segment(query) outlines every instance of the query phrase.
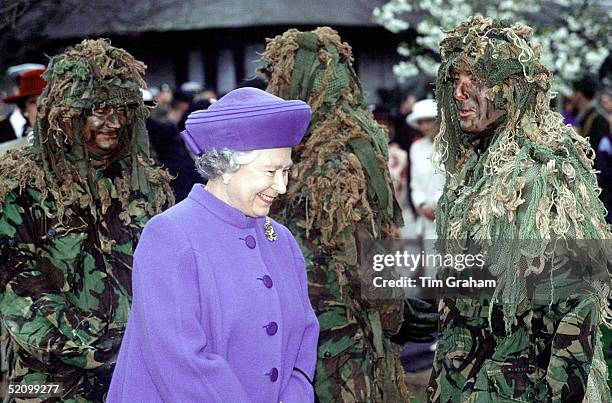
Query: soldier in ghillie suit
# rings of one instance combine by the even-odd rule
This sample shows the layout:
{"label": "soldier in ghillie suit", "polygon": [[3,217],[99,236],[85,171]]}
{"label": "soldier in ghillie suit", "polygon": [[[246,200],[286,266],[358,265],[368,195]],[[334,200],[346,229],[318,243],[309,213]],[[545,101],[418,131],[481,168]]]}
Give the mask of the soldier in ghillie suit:
{"label": "soldier in ghillie suit", "polygon": [[[130,308],[132,254],[141,231],[148,219],[173,202],[168,173],[156,167],[148,156],[148,145],[145,121],[148,112],[142,100],[144,65],[122,49],[112,47],[106,40],[86,40],[52,59],[44,76],[48,84],[39,100],[38,113],[32,146],[7,153],[0,164],[0,314],[9,336],[9,383],[20,384],[62,383],[62,401],[102,402],[109,385]],[[38,396],[31,401],[59,401],[58,397]]]}
{"label": "soldier in ghillie suit", "polygon": [[392,237],[394,225],[401,225],[401,214],[394,196],[387,166],[388,153],[386,132],[375,121],[365,107],[361,85],[352,67],[351,49],[331,28],[323,27],[310,32],[302,32],[292,29],[269,41],[263,57],[268,66],[264,70],[269,81],[268,91],[286,99],[302,99],[312,107],[312,117],[309,129],[302,143],[293,150],[294,169],[287,191],[276,212],[279,221],[288,226],[301,245],[307,266],[310,297],[319,320],[320,330],[315,386],[319,399],[325,402],[407,402],[408,395],[398,354],[398,346],[392,342],[391,336],[400,333],[394,341],[426,340],[433,317],[425,315],[411,319],[414,326],[402,327],[404,313],[409,316],[414,312],[400,299],[369,300],[360,288],[359,267],[359,249],[364,242]]}
{"label": "soldier in ghillie suit", "polygon": [[[429,389],[431,400],[437,402],[496,402],[500,401],[555,402],[610,402],[598,326],[610,320],[605,301],[610,292],[610,279],[605,266],[609,256],[610,228],[605,223],[588,142],[568,126],[564,126],[560,115],[550,110],[550,73],[539,61],[539,47],[528,42],[533,29],[521,24],[512,25],[478,16],[466,20],[450,32],[441,43],[442,64],[439,70],[436,89],[441,127],[435,142],[446,166],[447,178],[445,190],[436,211],[439,252],[464,253],[486,253],[484,268],[498,280],[493,292],[475,297],[444,297],[440,304],[440,337],[434,362],[434,371]],[[582,277],[601,262],[603,267],[600,277]],[[568,248],[583,260],[573,257]]]}

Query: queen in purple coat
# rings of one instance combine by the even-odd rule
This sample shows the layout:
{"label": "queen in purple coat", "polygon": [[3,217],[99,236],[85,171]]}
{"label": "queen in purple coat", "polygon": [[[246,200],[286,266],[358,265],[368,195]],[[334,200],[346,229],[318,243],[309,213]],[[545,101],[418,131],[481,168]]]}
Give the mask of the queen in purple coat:
{"label": "queen in purple coat", "polygon": [[106,402],[152,403],[229,402],[312,402],[315,397],[311,383],[314,373],[319,326],[308,297],[304,260],[295,239],[284,226],[267,217],[270,206],[279,195],[285,193],[291,161],[291,148],[301,141],[310,120],[310,108],[302,101],[287,101],[253,88],[242,88],[231,92],[205,111],[198,111],[190,115],[182,136],[197,157],[196,167],[208,181],[207,186],[195,184],[187,199],[149,221],[145,228],[135,252],[133,278],[133,306]]}

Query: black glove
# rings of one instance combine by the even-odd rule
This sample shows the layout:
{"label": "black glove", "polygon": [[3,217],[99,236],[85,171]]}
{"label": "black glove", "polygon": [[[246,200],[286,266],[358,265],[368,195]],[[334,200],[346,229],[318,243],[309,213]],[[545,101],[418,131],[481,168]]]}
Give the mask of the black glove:
{"label": "black glove", "polygon": [[421,343],[429,343],[435,340],[433,334],[438,330],[438,322],[439,316],[436,309],[429,303],[420,299],[408,297],[404,302],[404,319],[401,327],[398,333],[390,338],[394,343],[403,345],[408,342]]}

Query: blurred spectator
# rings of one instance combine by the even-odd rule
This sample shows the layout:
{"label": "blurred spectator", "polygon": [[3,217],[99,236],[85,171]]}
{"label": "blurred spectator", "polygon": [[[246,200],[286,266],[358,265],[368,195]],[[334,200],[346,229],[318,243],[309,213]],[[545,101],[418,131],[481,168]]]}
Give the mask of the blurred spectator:
{"label": "blurred spectator", "polygon": [[[171,122],[157,119],[151,116],[146,121],[146,125],[149,136],[151,151],[151,155],[162,165],[167,169],[174,178],[170,184],[173,190],[177,203],[185,198],[195,183],[201,182],[201,178],[194,168],[193,161],[188,152],[183,141],[180,137],[176,126]],[[143,98],[146,105],[153,105],[153,97],[146,89],[143,93]]]}
{"label": "blurred spectator", "polygon": [[[19,85],[20,77],[22,74],[32,70],[45,69],[45,65],[34,63],[27,63],[9,67],[6,71],[6,76],[9,81],[5,83],[9,88],[5,91],[0,92],[2,98],[17,94],[19,91]],[[15,104],[7,104],[0,98],[0,116],[10,115],[15,108]]]}
{"label": "blurred spectator", "polygon": [[611,128],[612,126],[612,88],[608,87],[604,89],[601,95],[600,102],[601,110],[603,114],[607,119]]}
{"label": "blurred spectator", "polygon": [[201,83],[193,81],[188,81],[180,85],[180,91],[181,91],[186,94],[192,99],[196,99],[203,90],[203,87]]}
{"label": "blurred spectator", "polygon": [[569,124],[573,127],[577,127],[577,122],[576,118],[577,112],[571,96],[565,96],[562,102],[562,112],[561,112],[565,124]]}
{"label": "blurred spectator", "polygon": [[9,67],[6,71],[6,75],[14,85],[10,89],[7,94],[7,96],[14,95],[18,94],[19,88],[20,78],[24,73],[35,70],[45,70],[46,66],[42,64],[34,63],[25,63],[23,64],[17,65]]}
{"label": "blurred spectator", "polygon": [[414,95],[408,94],[402,101],[399,108],[399,112],[395,119],[395,131],[396,135],[395,142],[403,149],[407,152],[409,152],[410,146],[418,135],[418,134],[414,127],[407,124],[406,118],[412,111],[417,100]]}
{"label": "blurred spectator", "polygon": [[395,129],[393,125],[392,116],[390,112],[389,108],[383,105],[371,105],[370,109],[376,122],[382,126],[386,129],[389,142],[395,142]]}
{"label": "blurred spectator", "polygon": [[154,101],[160,92],[160,90],[158,87],[152,86],[148,86],[147,90]]}
{"label": "blurred spectator", "polygon": [[10,115],[0,120],[0,142],[4,142],[18,139],[26,137],[33,127],[36,120],[37,108],[36,102],[38,97],[44,89],[46,82],[41,76],[45,69],[38,69],[23,72],[19,78],[19,86],[17,91],[14,95],[4,98],[2,102],[14,104],[17,106]]}
{"label": "blurred spectator", "polygon": [[578,130],[581,135],[589,138],[589,141],[594,150],[597,150],[599,143],[603,136],[607,135],[609,131],[609,125],[608,121],[597,109],[594,99],[598,89],[598,84],[596,79],[590,76],[585,77],[573,83],[573,87],[574,91],[572,95],[572,100],[578,111],[577,119],[578,125]]}
{"label": "blurred spectator", "polygon": [[438,163],[438,159],[433,146],[433,139],[438,130],[436,102],[432,99],[425,99],[414,104],[413,111],[407,118],[408,123],[418,127],[424,137],[414,142],[409,153],[410,157],[411,195],[418,214],[417,221],[417,234],[425,240],[431,240],[436,238],[436,228],[434,222],[437,202],[442,193],[445,179],[442,166]]}
{"label": "blurred spectator", "polygon": [[608,132],[601,140],[598,147],[596,160],[599,173],[598,177],[599,185],[603,188],[600,197],[607,210],[606,221],[612,224],[612,135]]}
{"label": "blurred spectator", "polygon": [[601,111],[608,121],[608,133],[602,137],[598,145],[596,152],[597,169],[599,170],[599,185],[603,188],[600,197],[608,212],[606,218],[607,222],[612,224],[612,135],[610,131],[612,127],[612,88],[606,88],[601,95],[600,101]]}
{"label": "blurred spectator", "polygon": [[243,80],[237,87],[238,88],[249,87],[257,88],[265,91],[268,85],[268,82],[263,77],[259,76],[255,76],[255,77]]}
{"label": "blurred spectator", "polygon": [[200,92],[196,98],[198,100],[204,100],[208,101],[212,103],[216,102],[218,98],[216,93],[213,89],[209,88],[204,88],[204,90]]}
{"label": "blurred spectator", "polygon": [[177,126],[179,132],[185,130],[185,123],[188,117],[188,115],[195,111],[200,110],[204,110],[208,108],[211,104],[210,100],[202,99],[198,99],[200,100],[195,100],[190,103],[188,107],[183,114]]}
{"label": "blurred spectator", "polygon": [[155,88],[155,92],[151,91],[154,98],[155,104],[155,108],[151,112],[151,116],[158,120],[164,120],[168,118],[168,113],[170,109],[170,105],[173,99],[173,92],[168,84],[163,84],[159,89]]}
{"label": "blurred spectator", "polygon": [[177,127],[186,110],[188,109],[193,97],[189,94],[179,90],[174,93],[172,99],[169,110],[167,115],[167,119],[171,122]]}
{"label": "blurred spectator", "polygon": [[158,104],[169,104],[172,100],[173,96],[173,92],[171,88],[168,84],[162,84],[162,85],[159,90],[159,92],[155,95],[154,99],[157,105]]}
{"label": "blurred spectator", "polygon": [[[408,94],[403,99],[400,105],[398,113],[395,117],[395,135],[394,142],[403,150],[409,154],[411,145],[419,136],[418,130],[408,124],[406,118],[410,114],[417,99],[414,95]],[[408,192],[407,201],[408,205],[414,217],[417,215],[415,206],[409,193]],[[406,189],[410,189],[411,176],[407,173],[405,185]],[[408,161],[408,173],[410,170],[410,161]]]}
{"label": "blurred spectator", "polygon": [[7,76],[16,82],[18,86],[19,82],[18,78],[24,73],[34,70],[46,69],[45,65],[37,63],[25,63],[9,67],[6,72]]}
{"label": "blurred spectator", "polygon": [[408,159],[408,153],[400,147],[395,141],[395,129],[393,125],[392,115],[387,107],[381,106],[376,106],[373,111],[374,119],[387,130],[389,141],[389,155],[388,166],[396,198],[402,210],[408,205],[407,185]]}

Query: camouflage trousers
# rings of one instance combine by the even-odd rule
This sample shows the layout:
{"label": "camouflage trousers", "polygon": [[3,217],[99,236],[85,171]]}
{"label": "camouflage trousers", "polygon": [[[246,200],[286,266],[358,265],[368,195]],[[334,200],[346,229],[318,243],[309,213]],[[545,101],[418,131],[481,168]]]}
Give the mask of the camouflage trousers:
{"label": "camouflage trousers", "polygon": [[510,333],[505,331],[503,314],[500,305],[494,305],[491,313],[488,303],[464,299],[443,299],[440,305],[440,321],[441,335],[437,348],[431,382],[428,389],[430,401],[445,403],[468,402],[472,403],[507,402],[582,402],[588,392],[595,402],[610,402],[610,393],[606,383],[607,374],[601,350],[599,324],[599,309],[595,299],[582,295],[549,305],[534,305],[525,300],[518,308],[515,322]]}

